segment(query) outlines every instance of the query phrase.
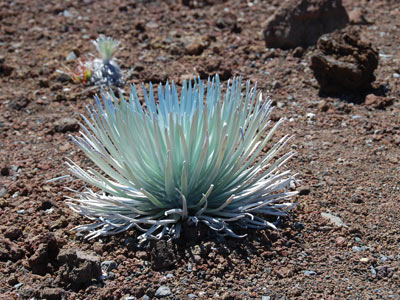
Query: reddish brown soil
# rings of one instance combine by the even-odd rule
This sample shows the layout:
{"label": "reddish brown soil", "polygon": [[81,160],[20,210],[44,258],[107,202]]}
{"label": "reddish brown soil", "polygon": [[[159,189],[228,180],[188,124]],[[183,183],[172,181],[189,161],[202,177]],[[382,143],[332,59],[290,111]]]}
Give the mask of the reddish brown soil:
{"label": "reddish brown soil", "polygon": [[[0,294],[3,299],[61,299],[122,299],[126,296],[145,299],[152,298],[161,285],[171,290],[171,299],[400,299],[400,87],[400,3],[396,1],[343,1],[347,9],[362,7],[370,24],[360,26],[362,36],[380,50],[380,61],[373,90],[363,103],[357,96],[319,97],[317,84],[308,65],[313,48],[307,49],[301,58],[293,57],[293,51],[265,50],[260,27],[281,1],[227,1],[209,5],[200,0],[191,8],[168,1],[101,1],[34,1],[20,0],[0,2],[0,55],[5,58],[0,75]],[[64,162],[67,157],[81,164],[87,164],[87,160],[67,136],[71,133],[55,126],[56,122],[65,117],[78,118],[75,113],[83,113],[85,106],[92,102],[94,91],[86,86],[60,81],[56,72],[72,50],[84,59],[86,54],[94,51],[91,43],[100,33],[119,39],[123,47],[116,56],[123,71],[135,67],[127,79],[128,83],[173,80],[178,83],[194,74],[200,74],[203,78],[218,72],[224,80],[236,74],[257,83],[260,89],[269,93],[277,105],[274,120],[284,116],[288,120],[279,132],[295,134],[292,145],[298,153],[289,166],[301,178],[300,195],[293,200],[299,203],[288,218],[280,223],[281,231],[249,232],[248,238],[223,240],[207,236],[198,241],[185,236],[178,243],[140,248],[135,242],[135,231],[89,242],[70,230],[86,220],[65,207],[65,196],[72,194],[63,187],[81,189],[83,184],[77,180],[45,183],[50,179],[67,173]],[[113,276],[80,289],[61,284],[58,277],[61,267],[55,258],[59,249],[78,249],[97,252],[102,261],[113,260],[118,264]],[[327,213],[340,217],[344,224],[338,227],[320,214]]]}

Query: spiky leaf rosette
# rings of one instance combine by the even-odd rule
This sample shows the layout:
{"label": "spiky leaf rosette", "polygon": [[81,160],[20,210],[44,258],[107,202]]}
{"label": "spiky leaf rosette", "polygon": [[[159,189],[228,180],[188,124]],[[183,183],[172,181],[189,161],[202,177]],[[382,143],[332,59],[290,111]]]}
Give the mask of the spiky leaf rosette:
{"label": "spiky leaf rosette", "polygon": [[96,39],[93,43],[95,46],[100,55],[100,56],[104,63],[106,63],[112,59],[114,53],[117,49],[120,43],[120,42],[110,37],[100,36],[100,37]]}
{"label": "spiky leaf rosette", "polygon": [[289,171],[279,171],[280,167],[292,156],[292,152],[276,157],[289,138],[285,136],[262,153],[281,122],[270,127],[271,101],[264,101],[248,81],[245,93],[241,92],[241,80],[237,78],[227,85],[226,92],[222,100],[220,80],[217,76],[205,86],[201,81],[183,83],[180,100],[175,85],[158,86],[158,103],[156,103],[151,83],[148,94],[143,84],[146,109],[142,107],[134,85],[131,90],[129,102],[121,95],[119,100],[112,92],[102,95],[102,101],[96,96],[95,105],[88,108],[89,118],[83,117],[86,125],[82,125],[81,137],[73,139],[102,172],[90,168],[84,170],[72,161],[68,163],[71,172],[89,184],[101,189],[104,193],[96,193],[89,189],[79,193],[80,199],[70,199],[69,206],[75,211],[96,221],[92,224],[77,226],[76,231],[90,231],[88,237],[113,234],[135,227],[145,232],[140,239],[159,239],[165,236],[179,237],[183,221],[190,224],[202,222],[221,234],[240,237],[232,231],[231,223],[246,228],[276,228],[273,224],[261,218],[261,214],[283,216],[294,205],[286,201],[296,193],[288,191],[289,184],[294,180]]}

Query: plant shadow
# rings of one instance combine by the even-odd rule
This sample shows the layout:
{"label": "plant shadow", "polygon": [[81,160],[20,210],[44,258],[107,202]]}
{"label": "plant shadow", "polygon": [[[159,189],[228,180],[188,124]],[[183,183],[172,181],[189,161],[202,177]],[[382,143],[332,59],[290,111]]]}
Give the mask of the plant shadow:
{"label": "plant shadow", "polygon": [[162,272],[172,270],[180,266],[185,266],[189,272],[192,269],[200,270],[211,265],[215,269],[225,273],[233,270],[240,260],[241,263],[251,264],[251,258],[255,256],[260,256],[267,260],[282,256],[283,250],[287,248],[288,240],[298,240],[300,231],[303,229],[304,225],[294,222],[290,217],[275,219],[274,223],[279,230],[266,229],[258,230],[241,230],[236,227],[235,232],[246,236],[240,239],[226,236],[219,235],[204,225],[192,226],[184,226],[181,236],[175,240],[167,240],[149,241],[140,244],[135,242],[133,237],[130,238],[131,244],[126,246],[131,255],[135,256],[135,253],[140,253],[142,259],[149,262],[151,270]]}

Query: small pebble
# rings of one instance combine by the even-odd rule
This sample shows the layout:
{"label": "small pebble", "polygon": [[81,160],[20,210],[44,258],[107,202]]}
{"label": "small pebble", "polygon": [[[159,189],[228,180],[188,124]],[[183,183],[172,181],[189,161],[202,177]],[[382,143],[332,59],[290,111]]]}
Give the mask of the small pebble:
{"label": "small pebble", "polygon": [[113,271],[111,270],[117,269],[117,265],[118,266],[116,262],[114,261],[105,261],[101,263],[101,267],[103,271],[108,272]]}
{"label": "small pebble", "polygon": [[305,270],[304,269],[303,274],[307,276],[312,276],[318,274],[314,271],[311,271]]}
{"label": "small pebble", "polygon": [[362,258],[361,257],[360,262],[365,263],[369,262],[369,259],[367,258]]}
{"label": "small pebble", "polygon": [[8,176],[10,172],[9,173],[9,168],[7,166],[3,166],[2,168],[1,166],[0,174],[3,176]]}
{"label": "small pebble", "polygon": [[165,286],[160,286],[157,290],[155,294],[156,297],[159,298],[163,298],[168,296],[172,294],[169,288]]}
{"label": "small pebble", "polygon": [[341,246],[345,246],[346,242],[346,239],[343,237],[340,236],[336,238],[335,242],[338,246],[343,247]]}
{"label": "small pebble", "polygon": [[295,222],[294,225],[294,226],[296,230],[300,230],[304,229],[305,225],[303,223],[299,222]]}
{"label": "small pebble", "polygon": [[306,117],[309,121],[311,121],[315,120],[316,116],[314,113],[308,113],[307,112]]}
{"label": "small pebble", "polygon": [[68,10],[64,10],[62,14],[64,17],[72,17],[73,16]]}
{"label": "small pebble", "polygon": [[23,284],[24,283],[17,283],[19,284],[15,284],[14,287],[15,289],[19,289]]}
{"label": "small pebble", "polygon": [[333,215],[329,213],[321,213],[321,216],[326,219],[327,219],[332,223],[337,226],[340,227],[342,226],[347,227],[344,223],[342,219],[340,217]]}
{"label": "small pebble", "polygon": [[67,55],[66,60],[67,61],[71,61],[76,59],[77,57],[74,51],[72,51]]}
{"label": "small pebble", "polygon": [[370,270],[372,274],[372,275],[376,275],[376,271],[373,266],[370,266]]}
{"label": "small pebble", "polygon": [[7,193],[7,189],[3,187],[0,189],[0,198],[6,195]]}

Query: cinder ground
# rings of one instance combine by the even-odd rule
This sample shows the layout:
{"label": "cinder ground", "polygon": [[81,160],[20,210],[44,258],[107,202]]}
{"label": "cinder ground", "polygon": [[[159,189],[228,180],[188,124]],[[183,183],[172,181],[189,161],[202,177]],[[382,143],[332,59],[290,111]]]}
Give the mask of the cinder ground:
{"label": "cinder ground", "polygon": [[[232,1],[190,8],[168,1],[45,1],[20,0],[0,2],[0,53],[5,59],[0,78],[0,161],[2,169],[0,179],[0,298],[9,299],[120,299],[128,295],[140,299],[153,298],[159,286],[169,287],[172,299],[400,299],[400,195],[400,88],[400,3],[396,1],[344,1],[347,10],[363,6],[370,25],[360,26],[362,36],[380,50],[380,61],[373,86],[377,90],[386,90],[386,96],[379,96],[378,101],[390,100],[384,109],[376,109],[374,104],[352,104],[353,96],[319,97],[317,84],[308,66],[312,48],[307,49],[301,58],[293,58],[292,51],[266,50],[261,35],[261,24],[276,8],[280,1]],[[279,134],[295,134],[291,146],[299,153],[290,163],[290,169],[299,174],[301,195],[294,199],[299,204],[281,225],[282,232],[250,232],[248,237],[242,240],[228,239],[224,242],[211,236],[199,241],[186,237],[174,244],[160,244],[152,250],[139,248],[135,241],[136,232],[132,231],[118,236],[87,241],[69,229],[86,221],[65,207],[65,196],[70,194],[63,187],[82,188],[82,181],[45,183],[49,179],[66,174],[65,157],[86,165],[87,160],[68,137],[69,132],[57,132],[55,123],[65,117],[76,118],[92,100],[96,90],[69,82],[60,82],[56,72],[72,50],[84,59],[86,54],[94,51],[91,41],[100,34],[105,34],[120,40],[123,47],[117,54],[121,68],[127,71],[134,68],[127,79],[128,83],[155,82],[173,80],[178,83],[194,74],[200,74],[203,78],[218,72],[224,80],[237,74],[258,83],[259,88],[271,96],[277,106],[273,119],[284,117],[288,119]],[[102,261],[111,260],[118,264],[106,280],[75,290],[69,284],[61,285],[59,278],[63,266],[53,258],[60,249],[78,249],[97,252]],[[338,216],[343,223],[339,227],[323,217],[322,213]]]}

